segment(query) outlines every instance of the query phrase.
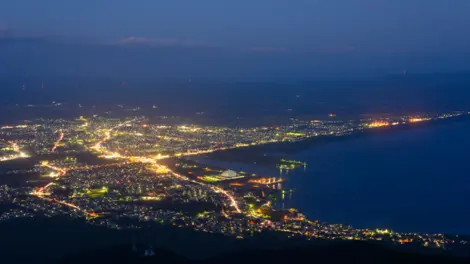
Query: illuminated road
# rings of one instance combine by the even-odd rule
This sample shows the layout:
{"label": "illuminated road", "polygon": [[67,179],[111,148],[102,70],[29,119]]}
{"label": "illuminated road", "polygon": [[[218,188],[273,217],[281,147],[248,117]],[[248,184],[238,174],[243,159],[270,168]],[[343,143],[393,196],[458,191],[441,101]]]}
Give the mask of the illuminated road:
{"label": "illuminated road", "polygon": [[98,168],[111,167],[116,166],[120,166],[125,165],[133,163],[131,162],[125,161],[127,162],[122,162],[106,164],[93,165],[81,166],[73,166],[68,168],[67,171],[76,170],[88,170]]}
{"label": "illuminated road", "polygon": [[63,139],[64,138],[64,134],[61,130],[60,132],[60,136],[59,138],[51,149],[51,152],[54,152],[57,147]]}
{"label": "illuminated road", "polygon": [[179,179],[186,181],[203,186],[207,187],[214,191],[216,193],[220,193],[230,200],[230,206],[232,206],[237,212],[238,213],[242,213],[234,197],[226,191],[218,186],[210,185],[200,182],[191,179],[187,177],[177,173],[171,170],[167,167],[163,165],[158,164],[156,160],[156,159],[149,158],[145,157],[132,157],[131,159],[135,161],[139,161],[139,162],[152,164],[152,168],[154,172],[159,173],[168,173]]}
{"label": "illuminated road", "polygon": [[[67,170],[50,165],[46,162],[42,162],[40,165],[40,166],[49,168],[59,173],[57,176],[65,176],[67,172]],[[35,191],[34,190],[32,194],[39,197],[44,195],[47,188],[53,185],[53,182],[50,182],[50,183],[44,186],[39,188]]]}
{"label": "illuminated road", "polygon": [[[203,183],[190,179],[171,170],[167,167],[157,163],[157,160],[167,158],[169,157],[167,156],[158,155],[152,158],[150,157],[130,157],[124,156],[117,152],[111,152],[105,149],[102,144],[107,141],[111,138],[111,131],[131,122],[135,120],[131,120],[120,124],[110,129],[105,132],[105,137],[91,148],[103,154],[105,158],[121,158],[128,159],[132,162],[139,162],[143,163],[152,164],[153,170],[157,173],[169,173],[175,177],[180,179],[186,181],[200,185],[205,186],[211,189],[216,193],[220,193],[230,200],[230,204],[238,213],[242,213],[234,197],[222,188],[216,186],[210,185]],[[200,152],[183,153],[175,156],[188,155],[196,155],[200,154],[207,153],[218,150],[223,150],[221,149],[212,150]]]}
{"label": "illuminated road", "polygon": [[96,217],[97,215],[97,214],[93,212],[89,212],[85,210],[74,204],[52,198],[48,198],[43,196],[42,195],[33,193],[33,195],[37,196],[39,198],[47,201],[52,202],[58,203],[62,205],[76,210],[82,213],[86,216]]}
{"label": "illuminated road", "polygon": [[[277,140],[270,140],[268,141],[261,141],[256,143],[246,144],[237,144],[232,146],[226,147],[215,148],[211,149],[195,151],[190,151],[181,153],[177,153],[172,156],[178,157],[191,156],[197,155],[206,154],[207,154],[218,151],[229,150],[238,148],[242,148],[259,145],[270,143],[280,142]],[[162,157],[158,159],[164,159],[168,157]]]}
{"label": "illuminated road", "polygon": [[[47,215],[65,214],[72,217],[85,218],[95,217],[111,208],[109,214],[123,211],[122,215],[145,221],[155,218],[163,222],[181,217],[184,223],[195,218],[172,209],[167,212],[153,212],[153,207],[141,207],[141,203],[131,209],[128,203],[121,208],[119,200],[100,191],[93,191],[98,183],[104,189],[110,188],[113,192],[113,184],[119,184],[118,197],[128,195],[134,202],[135,185],[139,188],[138,193],[142,193],[140,179],[132,178],[141,176],[143,184],[150,184],[141,200],[159,200],[171,193],[178,192],[174,196],[175,200],[215,202],[220,214],[234,221],[218,220],[219,213],[210,210],[197,216],[200,221],[191,224],[197,230],[208,232],[219,232],[243,238],[249,233],[266,229],[306,236],[310,238],[361,240],[365,239],[382,240],[382,236],[395,243],[408,243],[414,239],[403,238],[398,233],[399,240],[392,240],[387,230],[383,231],[356,230],[349,227],[344,229],[342,225],[324,225],[318,221],[310,221],[297,210],[279,210],[272,206],[269,196],[264,193],[266,189],[259,185],[277,185],[277,190],[283,190],[279,186],[284,180],[280,178],[255,178],[245,181],[260,189],[263,199],[256,194],[249,193],[249,188],[239,191],[226,186],[197,180],[201,176],[187,176],[194,173],[186,170],[172,169],[164,165],[163,159],[196,155],[236,148],[242,148],[281,140],[257,141],[259,134],[249,134],[247,138],[228,135],[219,139],[212,134],[214,130],[203,131],[199,134],[178,138],[159,136],[138,130],[149,126],[145,125],[140,126],[145,119],[137,118],[133,120],[119,123],[113,118],[109,123],[95,118],[86,129],[67,128],[61,124],[46,131],[55,131],[52,139],[32,145],[31,151],[39,149],[39,154],[43,154],[44,146],[54,152],[60,146],[64,145],[64,129],[69,139],[81,147],[69,152],[75,153],[84,151],[111,160],[97,165],[86,165],[81,162],[69,164],[70,158],[47,162],[41,162],[42,174],[45,170],[53,177],[47,185],[32,190],[30,199],[18,204],[26,209],[35,211],[42,210]],[[27,144],[25,140],[9,142],[10,147],[4,148],[9,157],[0,157],[0,161],[29,157],[18,144]],[[377,121],[369,120],[368,124],[361,124],[360,127],[371,127],[392,126],[400,122],[385,121]],[[441,247],[441,241],[419,234],[420,242],[425,241],[425,246],[434,242],[437,247]],[[180,162],[185,159],[172,159],[169,166],[175,166],[187,169],[192,168],[191,164],[174,164],[173,161]],[[275,211],[284,213],[283,220],[268,220]],[[170,142],[154,141],[153,137],[160,137],[164,140],[177,140],[185,144],[174,144]],[[298,161],[282,161],[288,167],[297,167]],[[405,119],[410,123],[421,122],[429,119],[423,118]],[[248,183],[230,182],[229,185],[251,187]],[[87,170],[114,166],[113,170],[93,171]],[[121,185],[122,179],[115,178],[121,176],[127,177],[127,173],[132,177]],[[245,202],[249,195],[257,199],[257,203]],[[99,220],[98,225],[109,224],[107,219]],[[244,144],[237,144],[237,142],[249,142],[256,139],[256,143]],[[63,176],[74,177],[76,174],[78,179],[67,178],[60,180]],[[113,222],[109,227],[123,227]],[[205,140],[204,136],[209,133],[211,138]],[[172,134],[172,130],[158,132]],[[52,148],[51,142],[59,136]],[[84,170],[79,173],[70,173],[75,170]],[[135,162],[137,166],[124,166]],[[96,184],[89,179],[97,178]],[[33,128],[31,134],[39,131]],[[68,192],[60,192],[64,188]],[[68,131],[74,131],[71,136]],[[216,169],[212,174],[218,173]],[[260,206],[263,201],[268,201]]]}
{"label": "illuminated road", "polygon": [[[54,184],[54,182],[50,182],[50,183],[32,192],[31,195],[35,196],[41,199],[51,202],[59,203],[60,204],[71,208],[77,210],[81,212],[87,216],[92,216],[92,217],[96,216],[96,213],[87,211],[72,203],[67,202],[55,199],[56,198],[51,198],[43,197],[47,194],[46,192],[48,188]],[[41,166],[47,167],[57,171],[60,172],[59,176],[64,176],[67,172],[67,170],[43,163]]]}
{"label": "illuminated road", "polygon": [[[152,165],[152,169],[156,174],[167,173],[179,179],[206,187],[217,193],[219,193],[226,197],[230,202],[230,206],[234,208],[237,213],[242,213],[234,196],[229,193],[225,190],[217,186],[207,184],[193,180],[185,176],[179,174],[171,170],[165,166],[157,163],[158,159],[168,158],[168,156],[164,156],[158,155],[154,157],[133,157],[124,156],[117,152],[111,152],[101,145],[110,139],[111,139],[111,132],[116,129],[130,123],[135,120],[131,120],[120,124],[105,131],[103,139],[99,141],[93,146],[90,148],[104,155],[105,158],[114,159],[126,159],[130,162],[125,162],[112,164],[91,166],[74,167],[66,169],[61,168],[50,165],[46,162],[41,163],[41,166],[46,167],[59,172],[59,176],[65,176],[67,172],[73,169],[88,169],[108,166],[121,165],[134,162],[138,162],[150,164]],[[92,216],[95,213],[88,213],[77,206],[73,204],[62,201],[46,198],[50,201],[59,203],[81,211]],[[31,194],[43,198],[48,187],[52,186],[53,181],[45,186],[38,189]],[[189,155],[193,155],[202,154],[202,152],[194,152],[190,153],[183,153]]]}
{"label": "illuminated road", "polygon": [[67,170],[62,168],[57,167],[47,164],[49,163],[44,162],[40,164],[42,165],[41,166],[49,168],[58,172],[59,172],[59,176],[64,176],[67,172]]}
{"label": "illuminated road", "polygon": [[35,191],[34,190],[32,194],[36,196],[42,196],[46,193],[44,193],[46,189],[52,185],[54,183],[52,182],[40,188]]}
{"label": "illuminated road", "polygon": [[231,195],[225,190],[217,186],[211,186],[212,189],[217,193],[221,193],[225,195],[231,202],[231,206],[234,207],[237,212],[238,213],[242,213],[242,212],[239,207],[238,204],[233,196]]}
{"label": "illuminated road", "polygon": [[132,122],[136,120],[131,120],[119,124],[109,129],[104,132],[105,136],[103,139],[99,141],[92,147],[91,148],[99,152],[104,152],[108,153],[108,151],[104,149],[105,148],[101,145],[104,143],[110,139],[111,139],[111,132],[116,129]]}
{"label": "illuminated road", "polygon": [[8,141],[10,142],[8,142],[13,149],[16,153],[17,154],[5,156],[4,157],[0,157],[0,162],[8,161],[13,160],[30,157],[29,155],[22,151],[16,142]]}
{"label": "illuminated road", "polygon": [[[61,204],[81,211],[87,215],[92,215],[95,213],[90,213],[83,210],[79,207],[73,204],[62,201],[55,199],[44,198],[45,192],[49,187],[53,185],[53,181],[51,183],[39,188],[31,193],[33,195],[38,197],[52,202],[56,202]],[[100,152],[108,152],[101,145],[105,142],[111,138],[111,131],[122,126],[131,122],[132,120],[120,124],[105,131],[105,137],[94,145],[92,148]],[[44,162],[39,165],[52,169],[60,173],[58,176],[64,176],[67,174],[67,170],[62,168],[57,167],[50,165],[46,162]],[[61,131],[61,135],[55,146],[56,147],[60,142],[63,138],[63,134]],[[87,166],[82,167],[77,169],[91,168]]]}
{"label": "illuminated road", "polygon": [[[131,162],[125,162],[109,164],[95,165],[87,166],[71,167],[67,169],[61,168],[51,165],[46,162],[42,162],[40,165],[43,167],[46,167],[51,169],[59,173],[57,176],[61,177],[66,175],[68,171],[75,170],[84,170],[98,168],[103,167],[118,166],[128,164]],[[48,184],[36,190],[36,191],[32,193],[37,196],[41,196],[45,194],[46,189],[49,187],[54,183],[52,182]]]}
{"label": "illuminated road", "polygon": [[238,213],[242,213],[234,197],[225,190],[217,186],[205,184],[188,178],[175,172],[174,172],[165,166],[160,165],[158,165],[163,167],[168,170],[168,172],[174,176],[183,180],[187,181],[204,186],[208,187],[214,191],[216,193],[221,193],[229,199],[231,203],[230,204],[237,212]]}

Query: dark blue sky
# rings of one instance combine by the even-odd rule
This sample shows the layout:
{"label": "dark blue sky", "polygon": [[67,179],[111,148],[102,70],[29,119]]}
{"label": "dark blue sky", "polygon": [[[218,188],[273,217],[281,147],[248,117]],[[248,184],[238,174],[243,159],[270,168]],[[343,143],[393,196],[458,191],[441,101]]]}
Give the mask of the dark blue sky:
{"label": "dark blue sky", "polygon": [[90,0],[74,1],[52,0],[5,0],[0,6],[0,36],[23,36],[46,37],[74,43],[147,46],[155,48],[176,47],[197,53],[204,48],[204,56],[217,58],[217,69],[225,63],[233,65],[226,70],[231,72],[238,66],[252,64],[252,70],[268,66],[276,68],[266,75],[283,72],[302,70],[306,73],[319,71],[344,73],[367,72],[380,68],[379,72],[392,73],[407,69],[418,71],[439,71],[468,70],[467,58],[470,51],[470,1],[466,0],[299,0],[292,1],[270,0],[243,0],[233,1],[211,0],[183,0],[177,1],[141,0],[137,1],[121,0]]}

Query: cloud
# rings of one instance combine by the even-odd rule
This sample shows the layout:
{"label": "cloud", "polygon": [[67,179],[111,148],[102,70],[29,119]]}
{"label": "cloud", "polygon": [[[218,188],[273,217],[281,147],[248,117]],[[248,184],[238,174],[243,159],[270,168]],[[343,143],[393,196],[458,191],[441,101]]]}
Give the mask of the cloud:
{"label": "cloud", "polygon": [[288,49],[277,47],[254,47],[249,49],[250,52],[265,53],[280,53],[288,51],[286,50]]}
{"label": "cloud", "polygon": [[141,44],[147,45],[166,46],[170,46],[179,45],[180,43],[181,42],[176,39],[152,39],[141,37],[136,37],[133,36],[125,38],[118,40],[118,44],[126,45]]}
{"label": "cloud", "polygon": [[216,47],[221,46],[217,44],[200,42],[182,40],[174,38],[154,38],[136,37],[132,36],[130,37],[124,38],[117,41],[117,45],[140,45],[158,47]]}
{"label": "cloud", "polygon": [[318,53],[322,53],[339,54],[348,53],[356,50],[356,48],[352,46],[327,46],[325,47],[320,47],[311,49],[311,52]]}
{"label": "cloud", "polygon": [[43,35],[37,34],[32,34],[28,32],[20,32],[13,29],[9,26],[7,22],[3,21],[0,21],[0,38],[5,39],[44,39],[48,37]]}
{"label": "cloud", "polygon": [[8,26],[6,22],[0,21],[0,37],[3,38],[8,37],[12,37],[14,35],[13,32]]}
{"label": "cloud", "polygon": [[9,28],[6,23],[7,22],[0,21],[0,31],[8,30]]}

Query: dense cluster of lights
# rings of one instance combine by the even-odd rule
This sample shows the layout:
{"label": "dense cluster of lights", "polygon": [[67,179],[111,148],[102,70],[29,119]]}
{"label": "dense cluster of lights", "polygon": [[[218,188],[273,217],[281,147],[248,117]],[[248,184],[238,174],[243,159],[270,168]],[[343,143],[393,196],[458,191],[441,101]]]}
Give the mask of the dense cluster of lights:
{"label": "dense cluster of lights", "polygon": [[377,121],[373,122],[367,125],[368,127],[373,128],[380,127],[389,126],[390,124],[389,122],[381,121]]}
{"label": "dense cluster of lights", "polygon": [[18,159],[22,159],[30,157],[30,155],[29,155],[20,149],[20,148],[16,142],[10,142],[12,141],[8,142],[10,146],[10,149],[15,153],[13,154],[2,156],[0,158],[0,162],[5,161],[15,160]]}
{"label": "dense cluster of lights", "polygon": [[[0,186],[0,201],[14,201],[20,210],[13,210],[0,215],[0,221],[18,217],[31,217],[31,211],[49,216],[62,215],[85,219],[91,223],[112,228],[136,228],[141,221],[148,222],[165,223],[207,232],[221,233],[235,236],[239,238],[266,230],[284,232],[289,236],[301,236],[318,239],[364,240],[391,241],[398,244],[415,243],[426,246],[445,247],[454,243],[464,243],[441,235],[427,234],[406,234],[383,230],[355,229],[341,225],[321,223],[309,220],[296,210],[275,210],[272,205],[272,197],[278,193],[283,197],[290,192],[281,188],[282,178],[258,177],[254,174],[223,174],[223,170],[207,168],[198,170],[205,174],[192,173],[197,166],[189,164],[172,166],[174,162],[183,163],[183,157],[236,148],[240,148],[275,142],[298,141],[317,136],[342,136],[369,128],[391,126],[457,116],[463,113],[448,113],[437,115],[407,116],[374,120],[340,121],[335,119],[307,121],[294,119],[288,125],[268,127],[234,128],[191,125],[171,125],[151,124],[144,116],[126,120],[81,117],[77,120],[40,120],[27,125],[5,126],[0,129],[0,139],[16,137],[14,141],[6,141],[5,155],[0,156],[0,162],[35,155],[42,157],[46,154],[71,155],[72,158],[41,161],[36,167],[48,181],[40,187],[11,188],[7,186]],[[198,204],[204,204],[204,212],[193,215],[184,213],[180,210],[155,209],[152,203],[173,203],[175,207],[187,205],[191,208],[197,208]],[[72,155],[83,152],[92,153],[101,158],[97,165],[75,160]],[[290,170],[306,166],[306,163],[282,159],[278,166],[282,170]],[[115,219],[127,219],[136,220],[131,224],[122,222]],[[116,214],[115,218],[106,216]]]}

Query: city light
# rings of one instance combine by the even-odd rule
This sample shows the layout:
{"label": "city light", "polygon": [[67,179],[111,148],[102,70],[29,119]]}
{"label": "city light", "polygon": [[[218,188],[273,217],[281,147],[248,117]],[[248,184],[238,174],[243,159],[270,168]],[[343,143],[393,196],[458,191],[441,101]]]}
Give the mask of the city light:
{"label": "city light", "polygon": [[369,124],[368,123],[368,127],[372,128],[383,127],[391,125],[388,123],[390,122],[380,121],[376,121],[374,122],[373,122]]}
{"label": "city light", "polygon": [[[251,171],[235,171],[209,165],[189,157],[227,150],[285,141],[296,142],[315,137],[338,137],[362,132],[368,128],[385,127],[391,130],[403,124],[454,117],[460,113],[444,113],[436,115],[385,117],[375,120],[370,118],[351,121],[342,121],[335,118],[315,121],[292,119],[290,123],[283,125],[236,128],[198,125],[168,125],[156,124],[144,117],[123,120],[96,116],[88,119],[61,120],[32,123],[25,127],[5,126],[0,132],[8,140],[0,141],[0,161],[33,156],[42,162],[30,168],[13,173],[36,173],[44,177],[25,187],[11,189],[0,185],[0,198],[16,199],[15,213],[7,212],[0,217],[22,217],[26,215],[67,216],[83,220],[88,223],[117,229],[140,228],[146,223],[165,224],[192,228],[198,231],[223,234],[242,238],[268,230],[289,236],[301,236],[307,239],[387,241],[397,244],[413,243],[438,247],[447,247],[453,240],[441,234],[413,234],[394,232],[387,229],[360,229],[310,220],[297,210],[281,209],[280,203],[295,191],[281,187],[288,177],[259,176]],[[307,163],[278,157],[270,166],[276,166],[283,172],[307,168]],[[193,214],[180,207],[198,208],[201,204],[205,208]],[[64,150],[57,153],[58,147]],[[93,157],[88,159],[84,153]],[[123,218],[127,221],[115,221]]]}
{"label": "city light", "polygon": [[413,118],[409,119],[410,124],[411,123],[415,123],[424,121],[427,119],[419,118]]}
{"label": "city light", "polygon": [[52,148],[51,151],[52,152],[56,151],[55,150],[63,139],[64,138],[64,134],[61,130],[60,132],[60,134],[59,138]]}

